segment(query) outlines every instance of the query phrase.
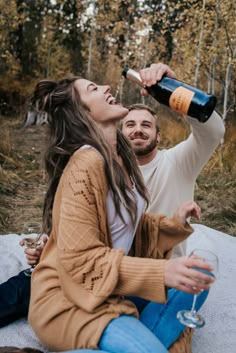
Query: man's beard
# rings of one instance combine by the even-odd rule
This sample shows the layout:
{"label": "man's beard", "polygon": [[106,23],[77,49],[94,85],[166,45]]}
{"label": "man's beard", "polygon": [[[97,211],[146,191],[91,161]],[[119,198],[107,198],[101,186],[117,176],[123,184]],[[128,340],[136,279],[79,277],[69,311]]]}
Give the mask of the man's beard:
{"label": "man's beard", "polygon": [[144,156],[150,153],[155,149],[157,145],[157,142],[154,138],[154,140],[150,142],[150,144],[144,147],[133,147],[134,152],[136,156]]}

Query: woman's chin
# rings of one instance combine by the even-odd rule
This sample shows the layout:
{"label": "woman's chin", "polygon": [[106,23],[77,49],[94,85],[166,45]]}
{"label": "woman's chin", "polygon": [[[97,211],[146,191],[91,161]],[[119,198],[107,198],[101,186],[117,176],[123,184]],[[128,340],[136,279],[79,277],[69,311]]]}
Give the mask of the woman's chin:
{"label": "woman's chin", "polygon": [[121,119],[123,119],[129,112],[130,111],[126,108],[122,106],[121,105],[122,111],[122,112],[121,116],[122,114]]}
{"label": "woman's chin", "polygon": [[122,120],[129,112],[129,110],[121,105],[116,104],[115,109],[113,105],[113,109],[114,109],[112,114],[110,116],[112,121],[113,120]]}

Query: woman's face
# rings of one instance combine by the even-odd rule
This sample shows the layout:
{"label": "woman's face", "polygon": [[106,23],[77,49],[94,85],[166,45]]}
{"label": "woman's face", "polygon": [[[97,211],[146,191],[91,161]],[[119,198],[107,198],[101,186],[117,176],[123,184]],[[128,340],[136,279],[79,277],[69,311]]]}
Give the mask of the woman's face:
{"label": "woman's face", "polygon": [[106,85],[97,85],[89,80],[83,79],[79,79],[75,81],[75,87],[78,92],[80,97],[82,101],[88,109],[90,117],[97,122],[101,123],[105,123],[120,120],[124,118],[128,113],[128,109],[125,108],[120,104],[116,102],[110,91],[110,87]]}

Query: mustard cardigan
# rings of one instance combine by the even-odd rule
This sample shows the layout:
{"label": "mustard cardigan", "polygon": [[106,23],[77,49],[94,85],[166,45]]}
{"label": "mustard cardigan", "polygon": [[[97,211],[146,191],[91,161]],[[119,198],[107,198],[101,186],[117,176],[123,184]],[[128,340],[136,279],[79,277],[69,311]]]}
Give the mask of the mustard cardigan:
{"label": "mustard cardigan", "polygon": [[138,311],[133,303],[123,298],[130,295],[162,303],[166,302],[166,288],[164,284],[164,269],[165,263],[175,245],[189,236],[192,232],[190,225],[181,226],[175,219],[169,219],[162,215],[152,215],[144,214],[141,218],[129,256],[125,255],[122,249],[113,249],[106,211],[106,199],[108,191],[104,167],[104,162],[99,153],[93,149],[82,149],[76,151],[70,159],[60,180],[56,193],[53,208],[53,219],[52,231],[44,250],[40,262],[32,274],[31,296],[29,314],[29,321],[41,341],[53,351],[60,351],[85,348],[97,348],[99,340],[107,324],[113,319],[123,314],[138,316]]}

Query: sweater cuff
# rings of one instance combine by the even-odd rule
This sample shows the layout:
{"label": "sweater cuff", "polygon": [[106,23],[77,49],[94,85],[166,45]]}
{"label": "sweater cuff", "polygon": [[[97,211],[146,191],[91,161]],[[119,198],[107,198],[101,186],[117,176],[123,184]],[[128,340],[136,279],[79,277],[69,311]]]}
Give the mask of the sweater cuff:
{"label": "sweater cuff", "polygon": [[119,269],[119,280],[115,290],[116,294],[127,296],[135,296],[152,301],[161,303],[165,303],[167,299],[167,293],[166,288],[164,282],[164,271],[166,260],[161,260],[141,258],[134,257],[124,256],[121,262]]}
{"label": "sweater cuff", "polygon": [[193,233],[194,231],[193,227],[186,221],[186,223],[184,225],[180,224],[177,217],[175,216],[173,216],[172,219],[175,223],[176,221],[176,227],[177,231],[182,233],[184,237],[187,237]]}

